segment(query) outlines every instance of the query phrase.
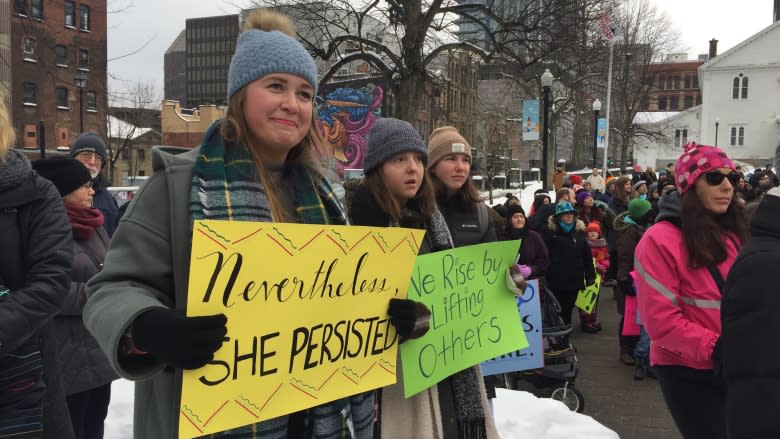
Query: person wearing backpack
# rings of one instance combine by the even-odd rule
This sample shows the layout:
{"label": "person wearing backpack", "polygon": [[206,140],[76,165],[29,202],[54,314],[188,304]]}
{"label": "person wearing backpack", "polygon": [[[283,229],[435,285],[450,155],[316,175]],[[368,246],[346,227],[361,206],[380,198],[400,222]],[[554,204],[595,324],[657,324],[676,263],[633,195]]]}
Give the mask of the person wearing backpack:
{"label": "person wearing backpack", "polygon": [[725,437],[725,387],[721,378],[714,373],[714,361],[718,356],[718,344],[721,331],[720,308],[723,282],[736,258],[740,247],[749,234],[743,206],[734,193],[739,176],[731,159],[718,147],[689,143],[677,161],[674,178],[679,192],[672,192],[661,198],[656,223],[646,230],[635,250],[635,283],[641,320],[651,340],[650,360],[660,384],[665,402],[684,439],[716,439]]}

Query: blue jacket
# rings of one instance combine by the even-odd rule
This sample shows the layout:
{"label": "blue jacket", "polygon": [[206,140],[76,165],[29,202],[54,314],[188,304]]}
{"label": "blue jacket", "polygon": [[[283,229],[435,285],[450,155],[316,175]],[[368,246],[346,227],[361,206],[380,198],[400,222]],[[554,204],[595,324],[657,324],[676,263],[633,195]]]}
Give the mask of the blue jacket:
{"label": "blue jacket", "polygon": [[118,225],[120,217],[118,204],[111,194],[107,189],[109,185],[108,180],[101,174],[99,174],[93,181],[93,188],[95,192],[93,199],[93,206],[101,211],[104,217],[104,223],[103,227],[111,238]]}

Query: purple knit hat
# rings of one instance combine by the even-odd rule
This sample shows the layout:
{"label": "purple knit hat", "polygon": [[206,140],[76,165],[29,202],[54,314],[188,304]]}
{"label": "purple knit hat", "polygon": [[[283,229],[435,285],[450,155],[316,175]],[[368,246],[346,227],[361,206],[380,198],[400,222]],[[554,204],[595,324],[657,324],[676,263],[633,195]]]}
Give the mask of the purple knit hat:
{"label": "purple knit hat", "polygon": [[587,197],[592,197],[592,193],[588,191],[584,190],[582,190],[576,194],[576,200],[578,205],[583,205],[584,201]]}
{"label": "purple knit hat", "polygon": [[677,187],[682,195],[693,186],[698,177],[702,174],[718,168],[728,168],[736,172],[735,166],[726,153],[717,147],[705,145],[699,145],[694,142],[690,142],[684,146],[684,151],[678,159],[675,168],[675,182]]}

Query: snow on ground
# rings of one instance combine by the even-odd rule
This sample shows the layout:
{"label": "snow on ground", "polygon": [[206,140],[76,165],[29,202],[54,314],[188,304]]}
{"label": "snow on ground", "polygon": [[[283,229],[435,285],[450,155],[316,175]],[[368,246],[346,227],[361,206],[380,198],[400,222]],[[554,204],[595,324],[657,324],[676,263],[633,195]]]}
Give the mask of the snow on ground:
{"label": "snow on ground", "polygon": [[[561,403],[552,399],[538,398],[527,392],[497,389],[497,397],[494,401],[496,426],[502,439],[567,439],[575,437],[579,439],[619,439],[618,435],[588,416],[572,412]],[[121,379],[113,382],[111,401],[104,435],[105,439],[131,439],[133,418],[133,382]]]}

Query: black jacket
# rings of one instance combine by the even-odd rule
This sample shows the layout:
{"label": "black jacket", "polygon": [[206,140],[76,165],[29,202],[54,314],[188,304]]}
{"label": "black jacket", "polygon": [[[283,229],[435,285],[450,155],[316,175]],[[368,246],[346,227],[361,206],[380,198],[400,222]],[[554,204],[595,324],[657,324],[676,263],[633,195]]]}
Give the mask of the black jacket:
{"label": "black jacket", "polygon": [[743,248],[732,267],[726,280],[721,309],[722,331],[720,341],[722,371],[727,385],[726,410],[728,437],[732,439],[755,438],[780,438],[780,424],[777,420],[776,408],[780,406],[780,351],[775,347],[780,336],[780,294],[777,271],[780,266],[780,196],[766,195],[760,204],[751,224],[752,236]]}
{"label": "black jacket", "polygon": [[[457,248],[464,246],[491,242],[495,242],[497,239],[495,227],[487,211],[487,205],[480,203],[474,208],[464,210],[454,198],[437,197],[437,206],[445,218],[455,246]],[[487,218],[486,226],[480,223],[478,209],[486,209],[483,213],[483,218]]]}
{"label": "black jacket", "polygon": [[576,220],[576,227],[570,232],[566,232],[560,229],[554,217],[550,217],[547,231],[543,236],[549,252],[550,264],[546,277],[547,285],[554,291],[578,291],[584,288],[586,282],[590,285],[595,279],[596,275],[593,263],[592,254],[586,240],[584,223],[580,220]]}
{"label": "black jacket", "polygon": [[[9,184],[5,177],[11,164],[0,162],[0,245],[0,291],[8,291],[0,296],[0,425],[18,416],[19,406],[28,407],[34,411],[43,408],[43,438],[72,438],[73,434],[56,358],[56,343],[53,337],[51,319],[60,309],[69,287],[72,252],[71,228],[61,197],[51,182],[35,174],[24,157],[15,157],[15,163],[23,167],[22,180]],[[24,376],[14,376],[32,383],[22,392],[2,393],[3,384],[13,385],[15,381],[8,381],[8,371],[20,367],[18,356],[27,356],[23,365]],[[42,369],[24,368],[37,360]]]}
{"label": "black jacket", "polygon": [[120,216],[118,204],[111,193],[107,189],[109,186],[109,181],[101,174],[99,174],[93,181],[93,188],[95,191],[93,198],[93,206],[101,211],[104,217],[104,227],[109,237],[113,236],[114,231],[118,226]]}

